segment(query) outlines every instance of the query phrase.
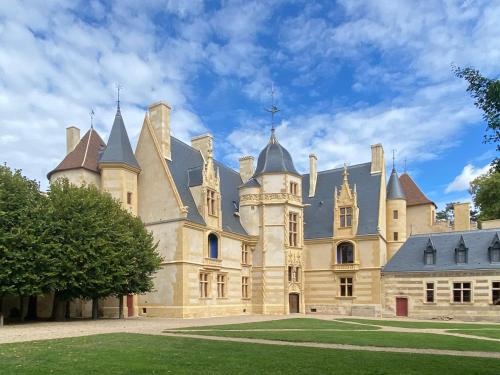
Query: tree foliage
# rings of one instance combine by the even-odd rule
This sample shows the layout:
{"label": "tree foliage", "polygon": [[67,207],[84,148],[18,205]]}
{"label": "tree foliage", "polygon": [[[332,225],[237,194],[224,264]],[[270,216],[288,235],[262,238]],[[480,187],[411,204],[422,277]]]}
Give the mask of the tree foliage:
{"label": "tree foliage", "polygon": [[474,204],[481,210],[478,219],[481,221],[500,218],[500,172],[492,169],[484,175],[478,177],[472,181],[470,191],[473,196]]}
{"label": "tree foliage", "polygon": [[43,244],[40,239],[44,224],[43,205],[45,198],[39,191],[38,183],[23,176],[19,170],[14,171],[6,166],[0,166],[0,301],[6,295],[17,295],[22,297],[42,294],[50,289],[50,274],[47,266],[50,261],[47,257]]}
{"label": "tree foliage", "polygon": [[123,209],[118,201],[113,199],[109,194],[103,193],[93,186],[78,187],[69,183],[65,178],[52,184],[48,193],[49,203],[47,219],[48,226],[47,237],[55,261],[52,265],[55,276],[54,291],[63,302],[76,298],[90,299],[94,301],[93,316],[96,317],[97,311],[96,303],[98,299],[113,296],[118,296],[130,293],[143,293],[151,290],[153,273],[158,269],[160,261],[151,234],[147,232],[140,220]]}
{"label": "tree foliage", "polygon": [[[486,133],[484,137],[485,142],[496,144],[496,150],[500,152],[500,80],[487,78],[481,75],[479,71],[470,67],[463,68],[457,67],[452,67],[457,77],[465,79],[469,83],[467,90],[474,99],[474,103],[483,113],[483,118],[487,124]],[[500,159],[496,158],[491,165],[498,171],[500,171]]]}

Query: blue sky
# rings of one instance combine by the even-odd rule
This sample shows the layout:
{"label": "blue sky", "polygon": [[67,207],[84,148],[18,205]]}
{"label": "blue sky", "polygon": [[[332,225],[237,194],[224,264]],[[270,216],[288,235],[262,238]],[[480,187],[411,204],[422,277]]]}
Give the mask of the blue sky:
{"label": "blue sky", "polygon": [[115,112],[116,82],[122,85],[122,113],[134,147],[147,105],[162,99],[173,106],[171,122],[174,135],[187,142],[193,136],[208,132],[214,134],[216,158],[237,169],[237,157],[249,154],[257,156],[269,138],[270,118],[263,108],[269,106],[271,81],[275,84],[277,104],[280,108],[277,130],[278,139],[291,151],[298,169],[307,173],[309,152],[317,153],[320,170],[342,165],[370,161],[370,144],[383,143],[388,164],[395,148],[398,170],[402,172],[405,158],[408,171],[428,195],[441,206],[448,201],[470,199],[467,190],[468,182],[486,169],[489,162],[495,155],[493,145],[481,144],[485,126],[466,91],[466,84],[453,76],[450,65],[473,66],[489,77],[496,78],[500,75],[500,1],[394,1],[390,0],[322,2],[298,1],[241,1],[205,2],[197,1],[6,1],[0,2],[0,160],[47,185],[45,174],[59,163],[65,152],[65,128],[71,124],[80,127],[83,133],[89,128],[91,107],[96,112],[95,127],[106,140]]}

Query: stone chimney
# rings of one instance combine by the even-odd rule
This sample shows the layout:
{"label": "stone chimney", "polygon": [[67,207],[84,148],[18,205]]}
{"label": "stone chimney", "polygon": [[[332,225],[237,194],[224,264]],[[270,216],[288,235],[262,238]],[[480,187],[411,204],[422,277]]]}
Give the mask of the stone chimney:
{"label": "stone chimney", "polygon": [[170,128],[170,112],[171,108],[166,102],[160,101],[160,102],[149,105],[149,119],[159,143],[162,154],[166,159],[171,160]]}
{"label": "stone chimney", "polygon": [[315,193],[317,178],[317,158],[315,154],[310,154],[309,156],[310,172],[310,178],[309,193],[309,197],[314,197]]}
{"label": "stone chimney", "polygon": [[205,163],[208,159],[208,155],[213,156],[213,139],[212,135],[207,133],[207,134],[202,135],[194,137],[191,140],[191,146],[196,149],[200,151],[205,161]]}
{"label": "stone chimney", "polygon": [[466,202],[467,203],[456,203],[453,208],[454,210],[454,231],[467,231],[471,229],[470,222],[470,203]]}
{"label": "stone chimney", "polygon": [[372,153],[371,162],[371,174],[379,173],[382,172],[384,165],[385,161],[384,160],[384,153],[383,148],[381,143],[377,144],[371,145],[371,155]]}
{"label": "stone chimney", "polygon": [[74,126],[69,126],[71,127],[66,128],[66,136],[67,150],[67,154],[68,154],[73,151],[79,142],[80,140],[80,129]]}
{"label": "stone chimney", "polygon": [[254,157],[252,156],[244,156],[239,159],[239,172],[243,183],[247,182],[253,175],[254,171]]}

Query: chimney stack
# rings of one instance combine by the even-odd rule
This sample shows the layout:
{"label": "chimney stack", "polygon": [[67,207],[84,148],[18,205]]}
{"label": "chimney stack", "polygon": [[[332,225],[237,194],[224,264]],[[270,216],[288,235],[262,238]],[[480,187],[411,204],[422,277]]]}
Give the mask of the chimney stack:
{"label": "chimney stack", "polygon": [[166,103],[160,100],[160,102],[149,105],[149,116],[150,122],[154,130],[157,139],[160,145],[163,157],[171,161],[170,129],[170,113],[171,107]]}
{"label": "chimney stack", "polygon": [[207,133],[199,136],[193,137],[191,140],[191,146],[196,149],[200,151],[204,159],[206,163],[208,159],[208,155],[213,156],[213,139],[212,135]]}
{"label": "chimney stack", "polygon": [[371,145],[371,155],[372,153],[371,162],[371,174],[380,173],[381,173],[384,167],[384,153],[383,148],[381,143],[377,144]]}
{"label": "chimney stack", "polygon": [[314,197],[315,193],[317,178],[317,158],[315,154],[311,153],[309,156],[310,168],[310,178],[309,193],[309,197]]}
{"label": "chimney stack", "polygon": [[254,161],[254,157],[252,156],[244,156],[239,159],[239,170],[242,181],[245,183],[253,176],[254,172],[254,167],[253,163]]}
{"label": "chimney stack", "polygon": [[78,144],[80,140],[80,129],[74,126],[69,126],[71,127],[66,128],[66,136],[67,150],[67,154],[68,154],[74,150]]}
{"label": "chimney stack", "polygon": [[470,203],[466,202],[467,203],[456,203],[453,208],[454,210],[454,231],[467,231],[471,229],[470,224]]}

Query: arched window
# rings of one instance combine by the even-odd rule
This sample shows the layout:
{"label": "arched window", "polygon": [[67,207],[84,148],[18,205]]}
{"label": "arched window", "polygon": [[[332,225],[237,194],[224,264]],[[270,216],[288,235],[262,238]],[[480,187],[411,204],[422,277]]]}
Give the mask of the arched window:
{"label": "arched window", "polygon": [[209,253],[209,257],[213,259],[218,259],[218,238],[214,233],[210,233],[208,237]]}
{"label": "arched window", "polygon": [[500,263],[500,240],[497,233],[495,235],[491,244],[488,250],[489,254],[489,258],[491,263]]}
{"label": "arched window", "polygon": [[462,236],[460,237],[459,243],[455,250],[455,259],[456,263],[467,263],[467,250],[468,250],[466,246]]}
{"label": "arched window", "polygon": [[426,248],[424,251],[424,264],[427,265],[434,265],[436,262],[436,250],[431,239],[429,237]]}
{"label": "arched window", "polygon": [[352,243],[346,242],[342,242],[344,243],[340,243],[337,247],[337,262],[338,264],[345,263],[354,263],[354,248]]}

